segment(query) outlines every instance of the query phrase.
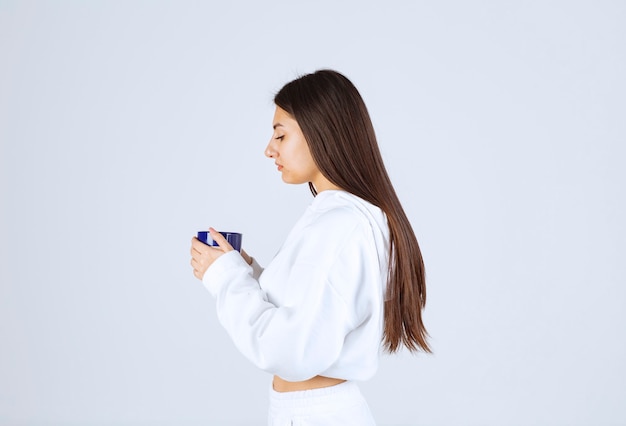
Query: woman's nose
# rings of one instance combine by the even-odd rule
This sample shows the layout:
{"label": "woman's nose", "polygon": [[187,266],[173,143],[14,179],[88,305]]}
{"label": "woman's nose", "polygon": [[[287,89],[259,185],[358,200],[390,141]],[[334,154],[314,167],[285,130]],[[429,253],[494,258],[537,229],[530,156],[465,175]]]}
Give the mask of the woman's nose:
{"label": "woman's nose", "polygon": [[270,158],[274,158],[276,154],[276,152],[274,148],[273,149],[272,144],[271,142],[267,145],[266,149],[264,153],[266,157]]}

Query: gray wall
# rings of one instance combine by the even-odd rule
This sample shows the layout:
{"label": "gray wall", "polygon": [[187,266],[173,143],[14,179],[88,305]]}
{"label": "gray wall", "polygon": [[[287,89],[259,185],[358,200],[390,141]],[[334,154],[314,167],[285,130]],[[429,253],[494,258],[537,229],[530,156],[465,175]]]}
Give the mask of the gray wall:
{"label": "gray wall", "polygon": [[0,425],[263,425],[270,376],[253,368],[235,349],[216,321],[213,302],[189,268],[189,242],[194,233],[209,226],[244,232],[244,246],[263,263],[268,262],[311,198],[306,187],[285,186],[263,150],[271,134],[272,94],[296,75],[324,67],[339,69],[356,83],[370,108],[385,161],[422,246],[428,271],[429,298],[426,316],[435,354],[384,356],[377,377],[361,386],[380,425],[626,425],[626,231],[625,227],[626,3],[620,1],[442,2],[372,2],[327,0],[319,2],[150,2],[0,1],[0,193],[1,197],[0,344]]}

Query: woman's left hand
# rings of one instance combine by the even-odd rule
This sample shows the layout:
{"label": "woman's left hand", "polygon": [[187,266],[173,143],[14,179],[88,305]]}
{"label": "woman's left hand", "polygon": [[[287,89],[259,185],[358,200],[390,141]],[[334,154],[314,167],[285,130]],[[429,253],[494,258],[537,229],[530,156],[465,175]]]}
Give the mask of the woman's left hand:
{"label": "woman's left hand", "polygon": [[218,243],[219,247],[214,247],[206,245],[195,237],[192,240],[190,253],[192,258],[190,263],[193,269],[193,273],[195,277],[201,280],[207,270],[215,260],[225,253],[234,250],[233,248],[223,236],[213,228],[208,228],[212,239]]}

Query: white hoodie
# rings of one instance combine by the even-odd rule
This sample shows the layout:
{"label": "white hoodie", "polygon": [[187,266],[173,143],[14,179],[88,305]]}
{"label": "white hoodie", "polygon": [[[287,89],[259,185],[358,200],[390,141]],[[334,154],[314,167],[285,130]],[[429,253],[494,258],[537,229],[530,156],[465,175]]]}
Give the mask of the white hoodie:
{"label": "white hoodie", "polygon": [[290,233],[282,247],[266,269],[262,270],[256,262],[249,266],[235,250],[218,258],[204,274],[203,283],[216,300],[218,317],[239,350],[258,367],[289,381],[302,381],[318,375],[357,381],[369,379],[376,372],[382,335],[384,299],[388,270],[389,236],[386,217],[379,208],[345,191],[327,190],[317,195]]}

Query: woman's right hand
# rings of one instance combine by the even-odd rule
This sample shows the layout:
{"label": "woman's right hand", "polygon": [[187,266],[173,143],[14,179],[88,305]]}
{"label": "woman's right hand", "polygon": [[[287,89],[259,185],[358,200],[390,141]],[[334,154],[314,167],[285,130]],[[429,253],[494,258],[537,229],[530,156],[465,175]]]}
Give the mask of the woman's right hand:
{"label": "woman's right hand", "polygon": [[240,252],[240,253],[244,260],[250,265],[252,264],[252,257],[247,254],[242,248]]}

